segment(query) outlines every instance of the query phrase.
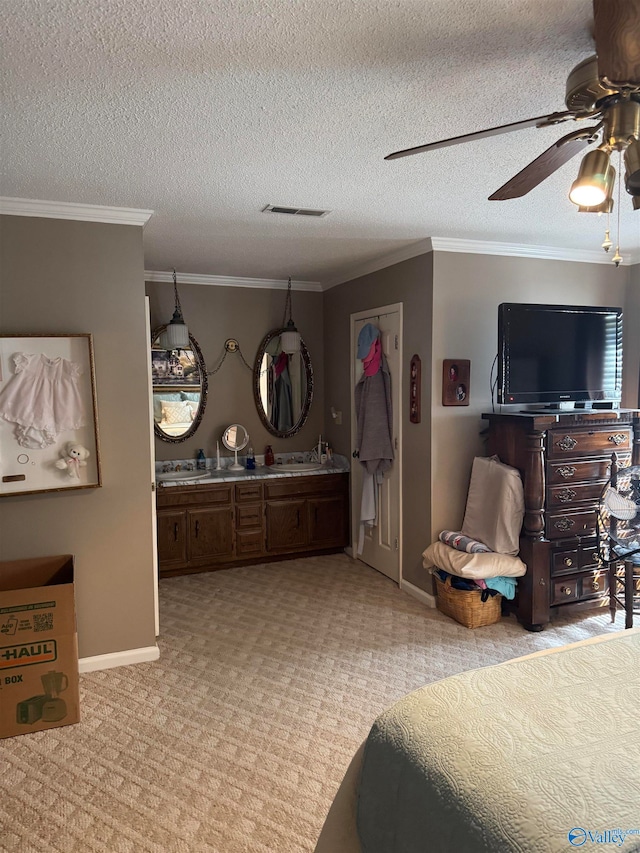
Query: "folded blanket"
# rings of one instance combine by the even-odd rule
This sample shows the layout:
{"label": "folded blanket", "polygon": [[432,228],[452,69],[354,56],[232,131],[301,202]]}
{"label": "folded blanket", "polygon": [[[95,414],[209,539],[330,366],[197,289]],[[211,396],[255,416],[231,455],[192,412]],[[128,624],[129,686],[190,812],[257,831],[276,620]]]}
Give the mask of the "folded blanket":
{"label": "folded blanket", "polygon": [[468,553],[490,553],[491,549],[487,547],[484,543],[466,536],[460,532],[445,530],[440,533],[439,538],[441,541],[457,550]]}

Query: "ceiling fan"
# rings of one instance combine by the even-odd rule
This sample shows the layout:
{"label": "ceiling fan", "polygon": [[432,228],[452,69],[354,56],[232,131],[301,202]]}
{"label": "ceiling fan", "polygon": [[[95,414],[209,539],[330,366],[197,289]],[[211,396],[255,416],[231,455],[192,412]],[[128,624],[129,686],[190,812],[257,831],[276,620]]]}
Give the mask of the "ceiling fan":
{"label": "ceiling fan", "polygon": [[615,181],[615,170],[610,162],[610,155],[615,149],[624,153],[626,190],[633,198],[633,209],[640,209],[640,0],[594,0],[594,36],[596,55],[583,60],[570,72],[566,85],[566,110],[458,136],[395,152],[384,158],[390,160],[531,127],[545,127],[569,121],[596,122],[563,136],[491,195],[488,200],[506,200],[524,196],[585,148],[594,143],[599,143],[583,159],[578,176],[571,189],[570,198],[582,211],[610,212],[613,206],[613,188]]}

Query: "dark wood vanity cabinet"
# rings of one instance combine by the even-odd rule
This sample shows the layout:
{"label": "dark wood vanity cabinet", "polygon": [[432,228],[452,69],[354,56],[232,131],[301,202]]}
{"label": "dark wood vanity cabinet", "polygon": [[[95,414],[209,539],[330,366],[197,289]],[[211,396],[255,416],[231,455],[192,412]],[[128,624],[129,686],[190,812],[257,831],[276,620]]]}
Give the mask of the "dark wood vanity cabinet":
{"label": "dark wood vanity cabinet", "polygon": [[340,550],[348,544],[348,513],[349,475],[340,473],[288,478],[269,478],[248,482],[161,487],[157,494],[157,520],[159,569],[162,576],[217,569],[294,556]]}
{"label": "dark wood vanity cabinet", "polygon": [[559,413],[484,414],[483,418],[489,421],[487,451],[520,471],[524,482],[525,514],[520,541],[520,556],[527,566],[527,573],[519,580],[515,607],[519,620],[530,630],[540,630],[553,615],[584,607],[603,606],[608,594],[608,574],[599,567],[596,544],[597,510],[600,496],[608,478],[612,452],[616,452],[619,465],[640,464],[640,412],[626,409]]}

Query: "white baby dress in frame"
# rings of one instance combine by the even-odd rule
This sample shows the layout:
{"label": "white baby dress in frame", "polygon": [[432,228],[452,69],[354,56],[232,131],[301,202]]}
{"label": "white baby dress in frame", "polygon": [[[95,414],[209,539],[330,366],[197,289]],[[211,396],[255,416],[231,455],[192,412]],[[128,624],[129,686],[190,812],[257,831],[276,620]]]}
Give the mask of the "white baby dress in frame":
{"label": "white baby dress in frame", "polygon": [[0,417],[16,425],[15,436],[19,445],[29,448],[43,448],[54,443],[59,433],[65,430],[75,430],[85,426],[87,417],[79,385],[82,372],[79,364],[61,357],[49,358],[44,354],[16,353],[13,357],[15,375],[0,393]]}

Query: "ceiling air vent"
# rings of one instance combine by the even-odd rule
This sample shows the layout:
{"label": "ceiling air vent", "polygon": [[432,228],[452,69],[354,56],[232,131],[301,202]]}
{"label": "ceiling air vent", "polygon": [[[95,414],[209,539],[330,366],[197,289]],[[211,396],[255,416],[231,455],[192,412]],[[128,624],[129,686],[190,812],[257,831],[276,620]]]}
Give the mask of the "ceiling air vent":
{"label": "ceiling air vent", "polygon": [[322,210],[310,209],[273,205],[269,204],[261,211],[264,212],[277,213],[291,215],[318,217],[326,216],[331,211],[327,210]]}

